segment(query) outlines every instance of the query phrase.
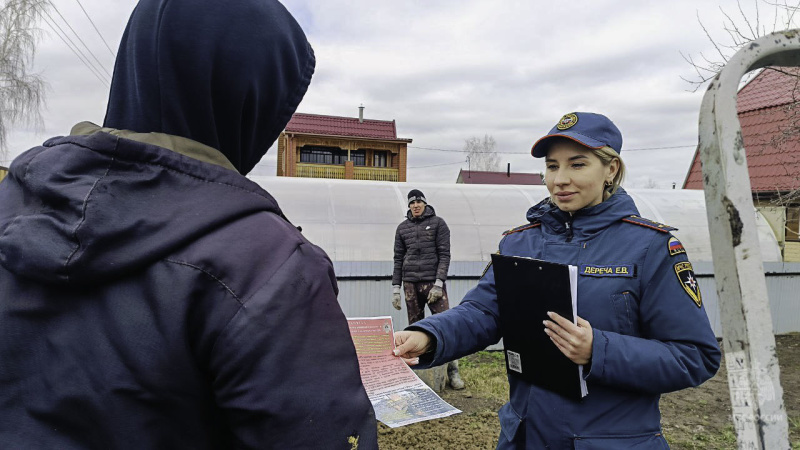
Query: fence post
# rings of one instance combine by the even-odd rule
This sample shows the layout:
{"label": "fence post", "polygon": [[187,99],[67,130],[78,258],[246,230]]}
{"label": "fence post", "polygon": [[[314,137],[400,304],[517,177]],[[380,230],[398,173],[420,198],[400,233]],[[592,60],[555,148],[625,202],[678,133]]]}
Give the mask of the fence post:
{"label": "fence post", "polygon": [[756,450],[789,449],[788,430],[771,317],[756,226],[748,168],[736,104],[739,82],[747,72],[768,66],[800,66],[800,33],[796,30],[787,30],[759,38],[738,51],[711,83],[703,99],[700,114],[700,136],[699,151],[702,158],[704,187],[717,291],[721,313],[724,348],[734,423],[739,449]]}

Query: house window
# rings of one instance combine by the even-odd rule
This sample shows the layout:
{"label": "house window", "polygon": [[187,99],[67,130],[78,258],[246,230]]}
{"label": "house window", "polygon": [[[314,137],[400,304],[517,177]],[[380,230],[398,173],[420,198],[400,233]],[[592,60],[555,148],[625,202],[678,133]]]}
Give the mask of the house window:
{"label": "house window", "polygon": [[347,159],[347,151],[333,147],[305,146],[300,149],[300,163],[321,164],[343,164]]}
{"label": "house window", "polygon": [[381,151],[376,151],[374,152],[373,161],[373,166],[376,167],[387,167],[387,152]]}
{"label": "house window", "polygon": [[354,166],[366,166],[366,152],[367,151],[363,150],[350,151],[350,156]]}
{"label": "house window", "polygon": [[785,240],[788,242],[800,242],[800,207],[787,207],[786,212],[786,233]]}

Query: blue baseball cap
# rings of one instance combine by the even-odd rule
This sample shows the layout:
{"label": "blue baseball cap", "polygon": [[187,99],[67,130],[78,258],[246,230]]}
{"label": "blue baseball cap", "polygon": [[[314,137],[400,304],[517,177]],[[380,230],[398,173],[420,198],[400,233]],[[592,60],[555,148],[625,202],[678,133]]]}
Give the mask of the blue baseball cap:
{"label": "blue baseball cap", "polygon": [[567,138],[589,148],[598,149],[607,146],[613,148],[619,155],[622,145],[622,137],[621,133],[611,120],[600,114],[581,112],[572,112],[564,115],[548,134],[536,141],[531,150],[532,156],[538,158],[545,157],[554,138],[559,137]]}

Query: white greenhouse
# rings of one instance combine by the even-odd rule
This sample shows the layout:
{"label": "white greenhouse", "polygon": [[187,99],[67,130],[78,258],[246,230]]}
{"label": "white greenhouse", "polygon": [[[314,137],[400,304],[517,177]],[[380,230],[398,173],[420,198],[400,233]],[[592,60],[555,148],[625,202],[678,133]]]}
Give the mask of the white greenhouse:
{"label": "white greenhouse", "polygon": [[[250,177],[275,197],[287,217],[301,229],[307,238],[324,249],[334,263],[340,290],[339,301],[346,315],[353,317],[392,315],[397,330],[407,325],[405,309],[396,312],[390,304],[394,236],[397,225],[405,218],[407,192],[414,188],[422,190],[438,215],[445,219],[451,231],[451,263],[448,278],[448,294],[452,307],[476,284],[505,230],[527,223],[525,215],[529,207],[548,196],[545,186],[406,183],[278,177]],[[721,334],[703,192],[696,190],[644,190],[628,190],[643,217],[678,228],[673,234],[682,242],[695,268],[711,322],[717,334]],[[766,221],[755,211],[757,221],[776,333],[800,331],[800,304],[790,294],[800,287],[800,263],[782,263],[779,245]]]}

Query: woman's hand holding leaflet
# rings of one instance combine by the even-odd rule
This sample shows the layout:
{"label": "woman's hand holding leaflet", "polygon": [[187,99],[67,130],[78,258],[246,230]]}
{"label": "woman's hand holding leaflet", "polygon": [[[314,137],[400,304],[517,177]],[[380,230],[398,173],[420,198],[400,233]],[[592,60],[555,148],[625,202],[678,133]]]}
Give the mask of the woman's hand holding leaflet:
{"label": "woman's hand holding leaflet", "polygon": [[410,367],[419,363],[419,356],[430,351],[432,340],[425,332],[417,331],[399,331],[394,334],[395,343],[396,347],[394,351],[395,356],[402,358]]}

